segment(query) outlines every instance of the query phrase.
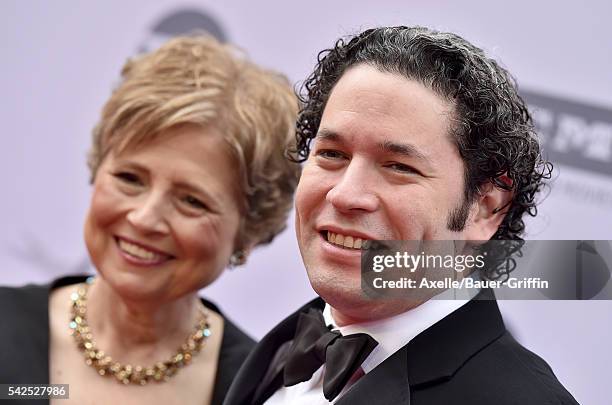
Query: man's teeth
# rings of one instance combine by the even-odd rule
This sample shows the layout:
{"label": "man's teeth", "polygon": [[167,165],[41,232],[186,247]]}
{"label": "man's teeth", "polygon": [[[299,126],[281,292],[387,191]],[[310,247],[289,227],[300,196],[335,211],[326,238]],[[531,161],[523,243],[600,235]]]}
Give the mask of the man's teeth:
{"label": "man's teeth", "polygon": [[139,246],[133,244],[119,238],[119,245],[120,249],[130,255],[142,260],[154,262],[159,261],[165,258],[165,256],[159,254],[145,249]]}
{"label": "man's teeth", "polygon": [[330,231],[327,231],[327,239],[330,243],[347,248],[356,249],[361,249],[363,245],[367,240],[363,240],[363,239],[351,236],[334,233]]}

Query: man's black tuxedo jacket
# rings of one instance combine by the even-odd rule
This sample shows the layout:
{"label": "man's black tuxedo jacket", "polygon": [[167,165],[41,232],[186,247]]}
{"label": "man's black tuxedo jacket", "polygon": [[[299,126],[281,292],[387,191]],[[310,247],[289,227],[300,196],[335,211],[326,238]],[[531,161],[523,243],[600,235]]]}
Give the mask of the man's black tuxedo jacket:
{"label": "man's black tuxedo jacket", "polygon": [[[335,402],[339,405],[405,404],[420,405],[498,405],[515,404],[519,405],[578,404],[558,381],[550,367],[539,357],[518,344],[505,328],[496,302],[490,290],[483,290],[476,298],[420,334],[409,343],[363,377]],[[315,299],[287,318],[263,338],[246,360],[232,384],[223,405],[261,404],[281,385],[281,372],[275,380],[258,387],[276,373],[267,372],[271,362],[280,346],[293,339],[299,313],[313,307],[322,309],[325,304],[321,299]],[[277,356],[272,367],[282,370],[282,359]]]}

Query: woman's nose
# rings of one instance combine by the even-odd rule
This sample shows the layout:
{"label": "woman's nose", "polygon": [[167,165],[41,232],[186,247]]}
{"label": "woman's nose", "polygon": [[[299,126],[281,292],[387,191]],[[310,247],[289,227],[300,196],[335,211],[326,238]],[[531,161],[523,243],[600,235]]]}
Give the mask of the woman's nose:
{"label": "woman's nose", "polygon": [[135,206],[131,209],[127,215],[127,221],[140,232],[146,234],[164,234],[169,232],[169,228],[165,213],[165,205],[163,197],[154,193],[150,193],[142,198],[135,202]]}

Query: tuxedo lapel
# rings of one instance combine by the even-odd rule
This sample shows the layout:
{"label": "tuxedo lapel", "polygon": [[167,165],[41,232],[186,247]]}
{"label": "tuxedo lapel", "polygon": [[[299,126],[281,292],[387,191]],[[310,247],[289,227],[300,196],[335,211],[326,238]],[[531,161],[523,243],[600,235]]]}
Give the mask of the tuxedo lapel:
{"label": "tuxedo lapel", "polygon": [[420,389],[434,387],[447,381],[474,355],[503,334],[505,330],[497,304],[491,291],[484,289],[471,301],[427,329],[359,380],[336,403],[337,405],[402,404],[410,404],[412,391],[413,398]]}
{"label": "tuxedo lapel", "polygon": [[283,372],[288,354],[292,345],[293,340],[288,340],[279,347],[276,352],[270,363],[270,365],[255,392],[253,398],[253,404],[261,404],[279,389],[283,384]]}
{"label": "tuxedo lapel", "polygon": [[466,304],[414,338],[407,346],[408,378],[412,388],[417,388],[422,385],[429,385],[449,380],[470,358],[489,344],[504,334],[505,327],[492,291],[484,288],[476,297]]}
{"label": "tuxedo lapel", "polygon": [[336,405],[369,405],[373,404],[382,405],[406,405],[410,404],[410,395],[407,364],[406,358],[407,352],[407,346],[404,347],[392,355],[382,363],[360,379],[336,402]]}
{"label": "tuxedo lapel", "polygon": [[326,305],[322,299],[318,298],[308,303],[292,314],[273,329],[257,344],[240,369],[229,390],[223,404],[228,405],[260,404],[279,388],[282,381],[277,378],[277,372],[282,365],[278,363],[284,361],[284,355],[276,356],[277,352],[282,346],[286,347],[294,337],[298,318],[300,313],[311,308],[321,309]]}

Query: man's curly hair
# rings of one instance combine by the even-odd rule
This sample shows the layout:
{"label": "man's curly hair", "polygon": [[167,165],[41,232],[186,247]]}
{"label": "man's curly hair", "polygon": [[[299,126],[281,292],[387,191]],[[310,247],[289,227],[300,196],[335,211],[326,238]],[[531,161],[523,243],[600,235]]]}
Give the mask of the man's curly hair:
{"label": "man's curly hair", "polygon": [[[529,111],[517,91],[517,86],[510,74],[495,61],[487,57],[482,50],[455,34],[435,31],[428,28],[399,26],[369,29],[351,38],[338,40],[333,48],[320,52],[315,70],[304,83],[299,96],[303,104],[297,120],[297,147],[294,153],[298,161],[305,161],[309,155],[311,142],[316,136],[326,103],[334,86],[347,69],[358,64],[368,64],[382,71],[400,75],[419,82],[431,89],[454,106],[452,135],[465,165],[464,207],[475,199],[485,184],[492,183],[497,187],[514,192],[509,206],[499,208],[505,210],[505,218],[491,240],[521,240],[525,227],[522,217],[526,213],[534,217],[537,212],[535,196],[551,176],[552,164],[543,160]],[[463,209],[458,220],[448,226],[453,230],[462,230],[467,219],[468,209]],[[510,184],[502,180],[503,174],[511,180]]]}

